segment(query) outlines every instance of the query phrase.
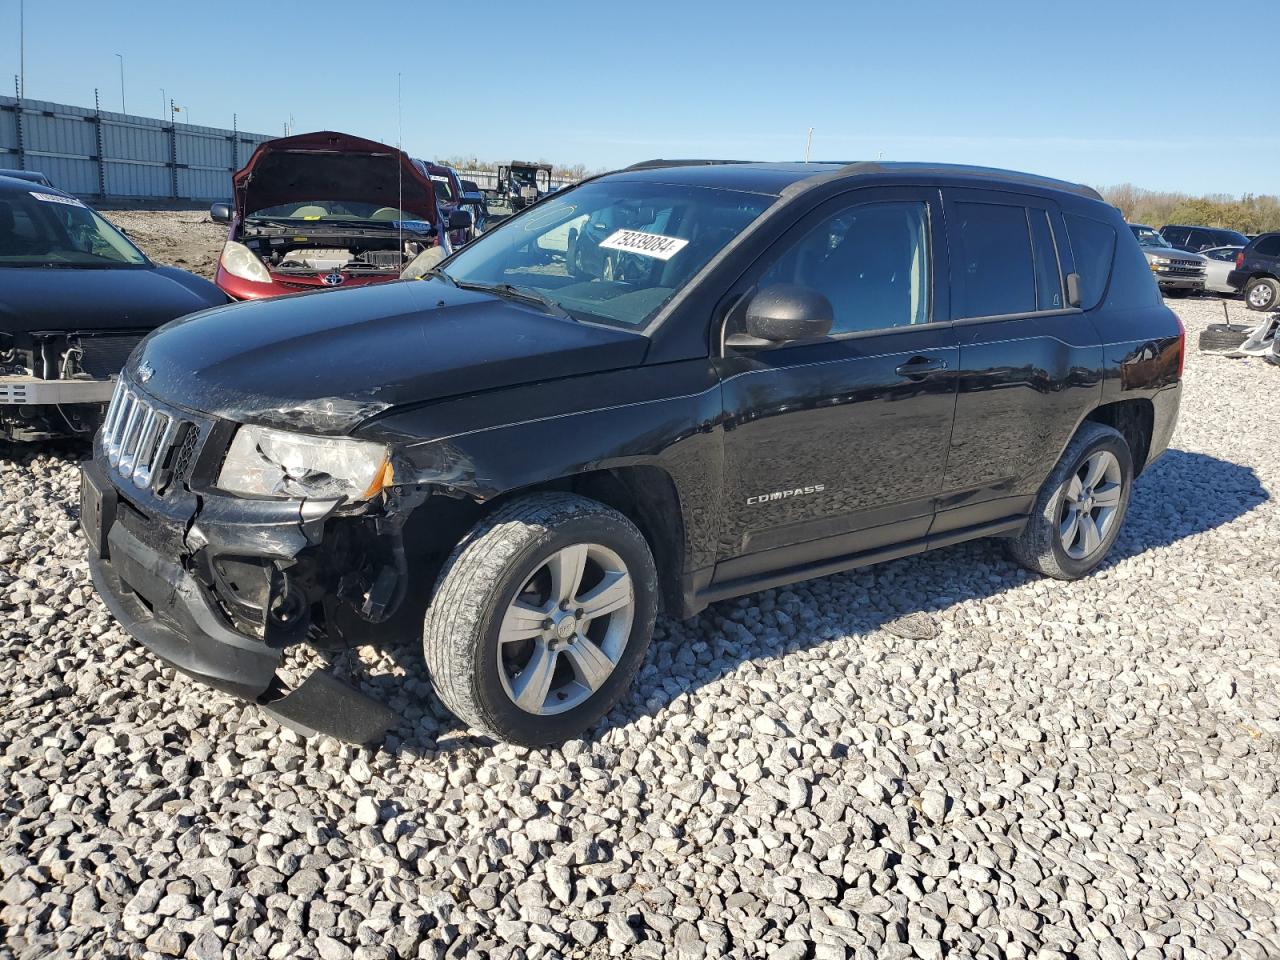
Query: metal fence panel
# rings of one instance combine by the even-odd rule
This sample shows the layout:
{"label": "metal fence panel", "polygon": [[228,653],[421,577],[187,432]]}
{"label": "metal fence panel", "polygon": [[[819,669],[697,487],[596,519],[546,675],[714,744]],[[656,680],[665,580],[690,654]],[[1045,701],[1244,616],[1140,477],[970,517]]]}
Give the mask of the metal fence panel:
{"label": "metal fence panel", "polygon": [[49,102],[0,96],[0,166],[43,171],[61,190],[93,200],[211,200],[230,196],[230,175],[244,164],[259,143],[273,138],[267,135],[185,124]]}

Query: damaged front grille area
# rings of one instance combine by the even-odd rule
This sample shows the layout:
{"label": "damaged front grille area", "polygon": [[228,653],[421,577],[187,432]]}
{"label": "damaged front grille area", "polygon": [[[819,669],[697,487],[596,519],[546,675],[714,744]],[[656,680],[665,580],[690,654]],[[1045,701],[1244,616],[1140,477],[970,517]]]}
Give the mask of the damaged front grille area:
{"label": "damaged front grille area", "polygon": [[200,425],[175,411],[164,408],[121,377],[118,382],[106,415],[102,430],[102,448],[111,469],[138,488],[162,492],[173,479],[185,479],[195,458],[200,438]]}

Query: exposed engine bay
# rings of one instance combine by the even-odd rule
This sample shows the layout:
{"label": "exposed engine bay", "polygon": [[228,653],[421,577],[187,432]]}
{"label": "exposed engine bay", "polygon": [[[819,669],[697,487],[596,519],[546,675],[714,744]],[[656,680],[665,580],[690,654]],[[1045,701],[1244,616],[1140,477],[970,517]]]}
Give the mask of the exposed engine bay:
{"label": "exposed engine bay", "polygon": [[273,274],[293,274],[310,275],[337,272],[352,274],[399,274],[407,263],[433,244],[420,233],[389,231],[343,233],[329,229],[303,235],[295,232],[284,235],[279,231],[256,231],[251,228],[245,230],[243,243],[259,257]]}

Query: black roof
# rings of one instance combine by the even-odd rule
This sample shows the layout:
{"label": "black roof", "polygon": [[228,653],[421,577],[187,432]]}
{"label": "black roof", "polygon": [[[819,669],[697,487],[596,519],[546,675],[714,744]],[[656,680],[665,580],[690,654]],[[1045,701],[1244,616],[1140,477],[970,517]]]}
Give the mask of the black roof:
{"label": "black roof", "polygon": [[51,193],[61,196],[71,196],[56,188],[49,186],[38,180],[5,175],[6,171],[0,171],[0,194],[10,193],[29,192],[34,187],[38,187],[41,192]]}
{"label": "black roof", "polygon": [[871,176],[898,179],[920,179],[964,185],[986,186],[996,183],[1035,187],[1102,201],[1101,195],[1091,187],[1028,173],[976,166],[953,164],[872,161],[762,162],[698,159],[657,160],[638,163],[609,175],[658,182],[675,182],[778,195],[791,188],[801,190],[835,179]]}

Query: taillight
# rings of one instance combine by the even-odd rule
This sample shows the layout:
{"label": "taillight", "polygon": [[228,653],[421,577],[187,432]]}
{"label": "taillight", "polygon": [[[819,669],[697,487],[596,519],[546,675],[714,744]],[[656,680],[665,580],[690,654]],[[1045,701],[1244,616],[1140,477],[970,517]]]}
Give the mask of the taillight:
{"label": "taillight", "polygon": [[1245,256],[1243,248],[1237,254],[1235,261],[1235,265],[1236,269],[1242,269],[1243,267]]}

